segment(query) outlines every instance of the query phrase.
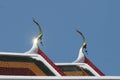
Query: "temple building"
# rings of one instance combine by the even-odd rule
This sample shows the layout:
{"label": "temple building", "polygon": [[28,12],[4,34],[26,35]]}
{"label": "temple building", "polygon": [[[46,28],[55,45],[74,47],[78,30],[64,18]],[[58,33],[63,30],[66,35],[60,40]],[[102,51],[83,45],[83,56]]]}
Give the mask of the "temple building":
{"label": "temple building", "polygon": [[85,56],[84,51],[86,47],[86,42],[85,38],[82,33],[78,30],[77,31],[82,37],[83,41],[83,45],[81,46],[78,54],[78,58],[74,61],[70,63],[55,63],[48,57],[47,56],[43,51],[39,48],[38,43],[40,41],[42,45],[42,31],[40,26],[33,18],[33,21],[38,27],[40,31],[39,35],[34,39],[32,48],[28,51],[23,53],[3,52],[0,52],[0,80],[118,80],[118,79],[120,80],[120,77],[110,76],[105,76],[105,74],[100,70]]}

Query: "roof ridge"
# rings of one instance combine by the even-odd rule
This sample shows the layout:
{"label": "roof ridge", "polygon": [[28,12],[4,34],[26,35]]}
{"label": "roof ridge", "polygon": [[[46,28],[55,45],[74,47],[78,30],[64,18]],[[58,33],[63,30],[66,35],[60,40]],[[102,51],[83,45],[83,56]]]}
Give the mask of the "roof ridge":
{"label": "roof ridge", "polygon": [[42,51],[43,50],[38,49],[38,54],[40,55],[52,66],[60,75],[65,76],[64,72],[59,69],[54,63],[51,59],[50,61],[50,58],[47,57]]}

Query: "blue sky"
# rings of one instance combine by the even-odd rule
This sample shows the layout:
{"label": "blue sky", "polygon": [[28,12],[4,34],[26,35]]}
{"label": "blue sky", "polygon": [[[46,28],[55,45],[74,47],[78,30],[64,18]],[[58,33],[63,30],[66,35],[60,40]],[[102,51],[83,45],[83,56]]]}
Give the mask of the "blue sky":
{"label": "blue sky", "polygon": [[120,1],[118,0],[0,0],[0,52],[24,52],[30,49],[32,45],[32,39],[38,34],[38,30],[36,26],[32,21],[32,17],[33,17],[39,22],[42,27],[43,33],[43,42],[44,46],[39,45],[40,47],[46,54],[48,56],[55,62],[71,62],[75,60],[78,54],[79,49],[80,45],[81,47],[82,41],[81,37],[77,34],[75,30],[78,29],[84,34],[87,40],[87,44],[88,55],[86,54],[87,57],[102,71],[107,75],[112,75],[112,76],[116,75],[119,76],[120,74],[120,62],[119,64],[120,58],[120,26]]}

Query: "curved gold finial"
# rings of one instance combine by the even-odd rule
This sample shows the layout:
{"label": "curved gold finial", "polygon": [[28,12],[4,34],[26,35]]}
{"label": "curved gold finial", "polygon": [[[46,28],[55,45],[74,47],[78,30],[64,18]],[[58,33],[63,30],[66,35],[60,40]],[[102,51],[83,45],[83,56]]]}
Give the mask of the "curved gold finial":
{"label": "curved gold finial", "polygon": [[85,59],[84,50],[83,52],[84,48],[86,53],[87,52],[86,47],[87,45],[86,40],[83,34],[81,34],[83,33],[78,30],[75,31],[77,32],[81,35],[84,42],[83,43],[81,47],[80,48],[79,53],[77,59],[73,62],[76,63],[83,63]]}
{"label": "curved gold finial", "polygon": [[34,37],[32,48],[28,51],[24,53],[27,54],[37,53],[39,48],[38,44],[39,40],[42,46],[43,45],[42,42],[42,37],[43,35],[42,30],[38,22],[34,20],[36,19],[33,18],[33,22],[38,26],[39,32],[38,36],[35,38]]}
{"label": "curved gold finial", "polygon": [[[76,32],[77,32],[81,35],[84,42],[83,44],[83,48],[85,48],[86,50],[87,46],[86,39],[85,38],[83,34],[82,35],[82,31],[81,33],[77,28]],[[86,51],[87,53],[87,50]]]}
{"label": "curved gold finial", "polygon": [[33,18],[33,22],[38,26],[39,32],[40,32],[38,36],[36,37],[34,42],[38,45],[38,41],[40,40],[41,45],[43,45],[42,41],[42,37],[43,35],[42,30],[38,22],[34,20],[36,19]]}
{"label": "curved gold finial", "polygon": [[82,31],[81,33],[77,28],[76,32],[77,32],[81,35],[84,42],[85,44],[86,42],[86,40],[83,34],[82,35]]}

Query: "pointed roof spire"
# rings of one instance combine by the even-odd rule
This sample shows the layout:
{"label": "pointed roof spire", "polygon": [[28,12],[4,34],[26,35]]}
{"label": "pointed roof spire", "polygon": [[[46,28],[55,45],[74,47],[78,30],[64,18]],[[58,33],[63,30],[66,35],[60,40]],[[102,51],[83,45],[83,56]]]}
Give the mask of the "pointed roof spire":
{"label": "pointed roof spire", "polygon": [[41,44],[43,47],[42,38],[43,35],[41,27],[37,21],[33,18],[33,21],[37,26],[39,30],[39,33],[37,37],[36,38],[35,37],[33,41],[33,45],[32,48],[28,51],[24,53],[37,53],[39,48],[38,44],[39,40]]}
{"label": "pointed roof spire", "polygon": [[[83,44],[80,49],[79,52],[77,59],[73,62],[75,63],[82,62],[84,62],[85,59],[83,58],[85,58],[84,53],[85,52],[82,50],[86,49],[87,44],[86,41],[86,40],[83,34],[82,35],[82,31],[81,33],[77,28],[76,32],[78,32],[81,36],[83,40]],[[86,53],[87,51],[88,50],[85,51]]]}
{"label": "pointed roof spire", "polygon": [[[77,59],[73,62],[76,63],[85,63],[92,67],[99,75],[104,76],[105,74],[96,67],[84,54],[84,51],[83,50],[86,49],[87,44],[86,41],[86,40],[83,34],[81,34],[83,33],[78,30],[75,30],[82,36],[83,42],[83,44],[80,49],[79,52]],[[85,51],[86,53],[87,51],[88,50]]]}
{"label": "pointed roof spire", "polygon": [[42,40],[43,33],[41,27],[37,21],[36,22],[34,18],[33,17],[33,22],[36,24],[38,28],[40,33],[39,34],[36,38],[37,42],[36,44],[38,44],[39,39],[42,46],[43,45]]}

